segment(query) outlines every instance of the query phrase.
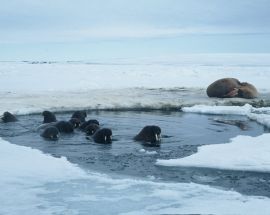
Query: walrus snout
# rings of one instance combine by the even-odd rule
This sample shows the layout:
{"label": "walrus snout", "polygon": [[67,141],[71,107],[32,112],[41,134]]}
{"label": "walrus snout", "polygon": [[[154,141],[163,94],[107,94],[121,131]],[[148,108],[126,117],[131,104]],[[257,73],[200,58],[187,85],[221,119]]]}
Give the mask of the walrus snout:
{"label": "walrus snout", "polygon": [[51,135],[50,138],[52,140],[58,140],[60,135],[58,134],[56,135]]}
{"label": "walrus snout", "polygon": [[94,123],[90,123],[84,130],[87,136],[91,136],[92,135],[99,129],[99,125],[98,125]]}
{"label": "walrus snout", "polygon": [[60,133],[58,129],[54,126],[49,126],[51,127],[47,127],[41,134],[42,137],[48,140],[52,140],[53,141],[58,140],[60,135],[59,135]]}
{"label": "walrus snout", "polygon": [[98,130],[94,133],[93,138],[94,142],[99,143],[107,144],[111,144],[112,142],[112,130],[108,128],[103,128]]}

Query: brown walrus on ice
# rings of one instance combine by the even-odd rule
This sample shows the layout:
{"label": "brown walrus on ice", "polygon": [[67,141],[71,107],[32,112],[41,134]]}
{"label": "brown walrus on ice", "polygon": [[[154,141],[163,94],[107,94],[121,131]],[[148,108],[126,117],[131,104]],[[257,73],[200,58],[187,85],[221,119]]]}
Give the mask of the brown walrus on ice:
{"label": "brown walrus on ice", "polygon": [[207,94],[209,97],[228,98],[236,97],[250,99],[256,98],[258,96],[258,92],[256,88],[253,85],[246,82],[241,82],[238,80],[234,78],[224,78],[216,81],[209,85],[207,89]]}

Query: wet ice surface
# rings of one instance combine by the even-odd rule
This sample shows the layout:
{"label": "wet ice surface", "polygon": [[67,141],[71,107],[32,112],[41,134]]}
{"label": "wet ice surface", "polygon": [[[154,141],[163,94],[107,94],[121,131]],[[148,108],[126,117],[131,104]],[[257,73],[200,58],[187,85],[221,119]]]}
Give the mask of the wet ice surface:
{"label": "wet ice surface", "polygon": [[[145,179],[149,179],[164,182],[192,182],[214,186],[222,187],[225,189],[233,189],[241,193],[251,195],[259,195],[270,196],[270,174],[253,172],[217,170],[213,169],[178,167],[164,167],[155,165],[156,159],[169,159],[185,157],[194,153],[197,151],[197,147],[206,144],[215,144],[229,142],[229,139],[238,135],[244,135],[257,136],[269,130],[244,116],[228,115],[203,115],[190,113],[157,111],[146,112],[124,111],[93,111],[88,113],[88,119],[98,119],[103,127],[108,127],[112,129],[114,141],[111,145],[106,145],[96,144],[91,141],[86,139],[83,133],[76,130],[74,134],[62,135],[58,141],[54,142],[44,140],[35,129],[39,126],[42,121],[42,115],[31,115],[19,116],[19,123],[0,124],[0,136],[12,143],[36,148],[55,157],[65,156],[69,161],[78,165],[87,170],[105,173],[109,175],[122,175]],[[152,124],[159,125],[162,130],[162,134],[167,136],[162,139],[162,143],[160,147],[149,147],[134,141],[132,139],[140,130],[143,126]],[[59,113],[57,116],[58,120],[65,119],[69,119],[72,113]]]}

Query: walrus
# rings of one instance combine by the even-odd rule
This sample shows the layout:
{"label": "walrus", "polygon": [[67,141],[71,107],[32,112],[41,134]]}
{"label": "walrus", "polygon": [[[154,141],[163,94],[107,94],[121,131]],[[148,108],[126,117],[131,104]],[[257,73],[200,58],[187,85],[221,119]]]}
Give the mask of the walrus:
{"label": "walrus", "polygon": [[98,130],[94,133],[93,138],[94,142],[98,143],[107,144],[111,144],[112,142],[112,130],[108,128],[103,128]]}
{"label": "walrus", "polygon": [[44,118],[43,122],[44,124],[47,123],[56,122],[57,121],[55,116],[54,113],[53,113],[49,111],[43,111],[42,116],[43,114]]}
{"label": "walrus", "polygon": [[60,132],[59,131],[55,126],[52,126],[45,128],[43,132],[42,131],[41,136],[45,138],[45,139],[52,140],[58,140]]}
{"label": "walrus", "polygon": [[87,126],[91,124],[95,124],[99,126],[99,121],[95,119],[91,119],[87,121],[82,123],[79,128],[83,131],[85,130]]}
{"label": "walrus", "polygon": [[81,124],[81,121],[79,119],[75,118],[71,118],[69,121],[73,126],[73,128],[79,128]]}
{"label": "walrus", "polygon": [[147,125],[149,126],[145,126],[134,138],[134,140],[139,141],[140,141],[153,144],[159,144],[161,140],[161,128],[159,126],[153,125]]}
{"label": "walrus", "polygon": [[15,122],[19,120],[14,116],[14,115],[9,112],[4,112],[2,116],[1,117],[1,121],[5,123],[11,122]]}
{"label": "walrus", "polygon": [[246,82],[242,82],[241,85],[241,86],[238,90],[238,96],[242,98],[251,99],[258,97],[258,92],[256,88],[251,84]]}
{"label": "walrus", "polygon": [[59,121],[54,124],[52,125],[54,126],[58,129],[60,133],[72,133],[74,130],[73,126],[70,122],[64,121]]}
{"label": "walrus", "polygon": [[250,99],[256,98],[258,96],[258,92],[256,88],[251,84],[246,82],[242,82],[242,84],[238,79],[232,78],[224,78],[216,81],[209,85],[206,91],[208,96],[209,97],[228,98],[236,97]]}
{"label": "walrus", "polygon": [[98,125],[94,123],[90,123],[84,130],[87,136],[91,136],[92,135],[99,129],[99,125]]}
{"label": "walrus", "polygon": [[80,120],[82,124],[84,121],[85,123],[85,117],[86,119],[87,115],[86,111],[75,111],[71,117],[72,118],[76,118]]}

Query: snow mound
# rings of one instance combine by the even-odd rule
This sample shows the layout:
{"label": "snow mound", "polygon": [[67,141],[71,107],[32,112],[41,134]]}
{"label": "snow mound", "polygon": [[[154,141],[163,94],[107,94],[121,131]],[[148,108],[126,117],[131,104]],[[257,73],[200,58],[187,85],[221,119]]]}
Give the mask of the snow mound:
{"label": "snow mound", "polygon": [[231,139],[231,143],[208,145],[202,146],[198,148],[198,152],[190,156],[183,158],[177,159],[161,160],[157,160],[156,164],[166,166],[175,166],[198,167],[211,168],[233,170],[257,171],[260,172],[270,172],[270,146],[269,142],[270,138],[270,134],[264,134],[258,137],[240,136]]}

